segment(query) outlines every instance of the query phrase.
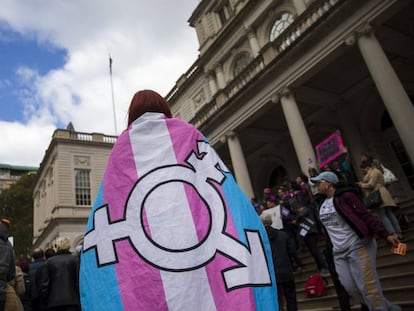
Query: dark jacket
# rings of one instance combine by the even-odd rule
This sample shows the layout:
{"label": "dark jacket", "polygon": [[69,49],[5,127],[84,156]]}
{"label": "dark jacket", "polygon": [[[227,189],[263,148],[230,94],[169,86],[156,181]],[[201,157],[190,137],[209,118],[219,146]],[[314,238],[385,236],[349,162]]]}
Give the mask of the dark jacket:
{"label": "dark jacket", "polygon": [[45,262],[45,259],[43,258],[37,258],[32,262],[30,263],[29,274],[32,279],[34,279],[37,271]]}
{"label": "dark jacket", "polygon": [[47,304],[48,308],[63,306],[80,306],[79,287],[79,262],[78,257],[73,255],[68,250],[61,250],[57,252],[55,256],[48,259],[41,270],[42,272],[42,293],[47,299]]}
{"label": "dark jacket", "polygon": [[[44,265],[46,260],[42,258],[37,258],[30,266],[29,275],[31,278],[31,297],[33,309],[37,311],[46,310],[47,308],[47,301],[46,297],[42,296],[41,287],[42,289],[42,272],[45,266]],[[33,271],[31,270],[33,265]]]}
{"label": "dark jacket", "polygon": [[319,232],[317,224],[317,220],[315,219],[315,215],[314,211],[310,208],[306,206],[305,206],[302,212],[298,213],[296,217],[295,221],[298,227],[298,232],[300,233],[302,229],[306,232],[305,236],[308,234],[316,234]]}
{"label": "dark jacket", "polygon": [[336,189],[334,196],[334,205],[337,211],[361,239],[371,240],[376,235],[382,238],[386,238],[389,234],[382,222],[368,211],[365,205],[354,191],[348,187],[343,189]]}
{"label": "dark jacket", "polygon": [[7,283],[15,278],[15,264],[12,246],[10,244],[8,240],[8,230],[4,224],[0,223],[0,301],[3,302],[5,301]]}
{"label": "dark jacket", "polygon": [[286,233],[280,230],[275,229],[267,225],[266,228],[267,234],[270,242],[272,253],[273,262],[276,276],[276,282],[282,282],[291,281],[294,279],[292,266],[289,258],[291,254],[295,252],[294,246],[292,242],[288,237]]}

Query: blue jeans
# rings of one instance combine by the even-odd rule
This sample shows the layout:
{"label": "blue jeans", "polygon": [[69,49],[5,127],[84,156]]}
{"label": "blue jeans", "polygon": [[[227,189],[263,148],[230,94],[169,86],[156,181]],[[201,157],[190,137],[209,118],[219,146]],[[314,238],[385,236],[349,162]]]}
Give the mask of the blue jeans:
{"label": "blue jeans", "polygon": [[399,225],[399,223],[391,207],[390,207],[384,206],[386,207],[380,207],[375,209],[375,211],[383,223],[385,227],[390,234],[397,233],[401,233],[401,229]]}

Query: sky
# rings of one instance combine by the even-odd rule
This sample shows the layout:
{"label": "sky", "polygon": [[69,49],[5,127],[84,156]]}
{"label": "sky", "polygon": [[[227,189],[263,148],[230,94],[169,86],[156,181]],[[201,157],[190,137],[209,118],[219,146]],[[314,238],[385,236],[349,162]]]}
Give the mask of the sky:
{"label": "sky", "polygon": [[[198,42],[195,30],[187,22],[200,0],[52,0],[2,0],[0,10],[0,164],[39,167],[54,132],[57,128],[65,129],[70,121],[77,132],[95,132],[110,135],[119,134],[126,126],[127,110],[134,92],[143,89],[152,89],[164,96],[172,89],[180,76],[188,70],[198,57]],[[112,89],[108,57],[112,58]]]}

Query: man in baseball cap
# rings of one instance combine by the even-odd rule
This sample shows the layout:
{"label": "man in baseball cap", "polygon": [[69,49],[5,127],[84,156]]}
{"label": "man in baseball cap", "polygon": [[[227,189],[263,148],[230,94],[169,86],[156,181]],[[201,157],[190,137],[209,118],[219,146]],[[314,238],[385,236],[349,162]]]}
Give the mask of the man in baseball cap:
{"label": "man in baseball cap", "polygon": [[377,309],[386,310],[401,310],[398,306],[391,304],[384,296],[378,275],[375,260],[369,260],[376,257],[377,247],[375,237],[382,237],[395,246],[399,243],[397,233],[390,234],[379,219],[371,214],[356,193],[348,187],[340,187],[338,175],[330,171],[325,171],[310,180],[317,185],[318,192],[326,196],[326,198],[319,209],[319,218],[329,238],[336,272],[342,285],[351,297],[367,306],[371,310]]}
{"label": "man in baseball cap", "polygon": [[337,185],[339,182],[338,176],[334,173],[330,171],[326,171],[322,172],[318,175],[315,177],[311,178],[311,182],[315,184],[319,183],[324,181],[329,182],[332,184]]}

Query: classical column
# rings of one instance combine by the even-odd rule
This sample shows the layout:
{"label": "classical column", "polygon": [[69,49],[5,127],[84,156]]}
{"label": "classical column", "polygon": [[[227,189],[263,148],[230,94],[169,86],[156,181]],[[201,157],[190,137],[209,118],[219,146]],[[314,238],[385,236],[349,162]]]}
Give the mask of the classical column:
{"label": "classical column", "polygon": [[247,166],[242,149],[239,139],[236,133],[232,132],[227,136],[227,142],[231,158],[233,168],[236,180],[239,185],[249,199],[255,196],[254,194]]}
{"label": "classical column", "polygon": [[282,108],[288,127],[293,143],[295,150],[300,166],[302,172],[307,174],[308,170],[308,167],[312,166],[317,168],[317,164],[313,147],[306,129],[295,99],[292,93],[288,89],[284,89],[280,95],[280,101]]}
{"label": "classical column", "polygon": [[260,49],[255,32],[254,31],[252,28],[248,28],[247,31],[247,36],[249,41],[250,47],[252,51],[253,57],[255,57],[259,55],[259,51]]}
{"label": "classical column", "polygon": [[298,15],[299,15],[305,11],[306,9],[306,5],[304,1],[305,0],[293,0],[293,4],[296,10]]}
{"label": "classical column", "polygon": [[220,89],[224,89],[226,85],[222,68],[222,65],[220,64],[218,64],[215,69],[218,84],[218,88]]}
{"label": "classical column", "polygon": [[380,95],[389,114],[409,156],[412,164],[414,164],[414,145],[413,141],[414,129],[414,108],[404,88],[374,34],[371,27],[367,26],[360,34],[357,41],[360,51],[373,79]]}

